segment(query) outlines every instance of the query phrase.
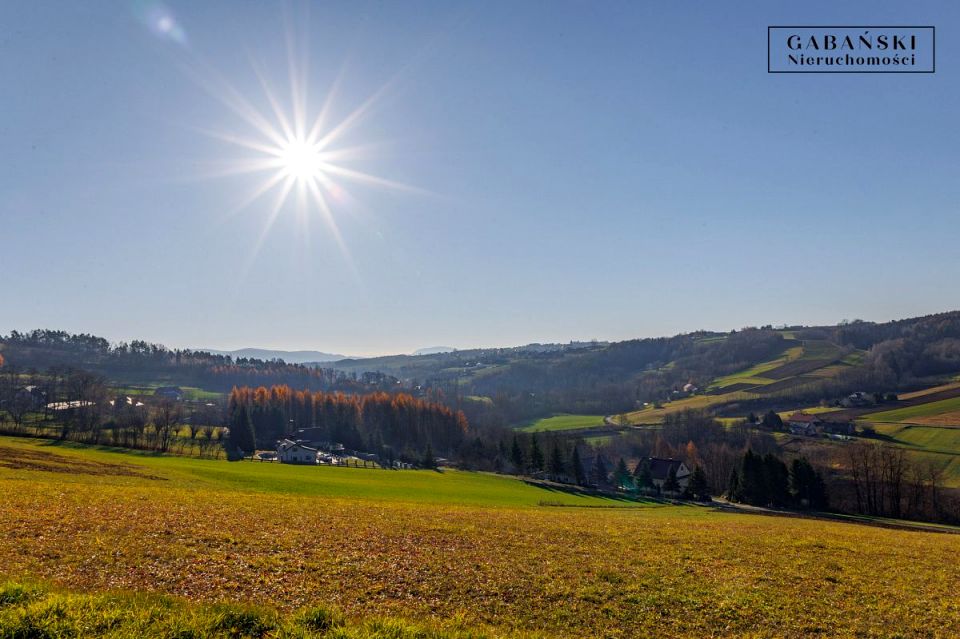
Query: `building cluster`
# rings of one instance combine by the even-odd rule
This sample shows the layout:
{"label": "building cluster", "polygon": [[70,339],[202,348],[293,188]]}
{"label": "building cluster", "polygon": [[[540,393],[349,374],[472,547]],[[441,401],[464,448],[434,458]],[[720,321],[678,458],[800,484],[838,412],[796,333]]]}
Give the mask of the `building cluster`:
{"label": "building cluster", "polygon": [[[296,464],[342,466],[368,466],[381,467],[389,463],[381,459],[379,455],[357,451],[348,451],[342,444],[316,439],[316,428],[301,429],[277,442],[276,451],[264,451],[257,454],[257,458],[262,461],[276,461],[281,463]],[[395,469],[413,469],[412,464],[394,460],[391,467]]]}
{"label": "building cluster", "polygon": [[854,421],[847,419],[825,419],[813,414],[809,414],[802,411],[797,411],[785,420],[785,425],[791,434],[812,437],[826,436],[837,437],[848,437],[854,435],[856,431]]}

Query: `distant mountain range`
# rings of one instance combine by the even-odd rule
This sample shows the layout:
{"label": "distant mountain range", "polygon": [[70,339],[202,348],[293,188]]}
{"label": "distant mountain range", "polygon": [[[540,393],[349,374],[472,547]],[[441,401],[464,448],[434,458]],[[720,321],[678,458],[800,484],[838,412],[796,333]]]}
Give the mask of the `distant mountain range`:
{"label": "distant mountain range", "polygon": [[[360,360],[365,358],[347,356],[340,354],[309,350],[300,350],[292,351],[255,348],[244,348],[233,350],[197,349],[219,355],[228,355],[234,358],[253,358],[267,361],[275,359],[281,359],[287,363],[295,364],[326,363],[349,359]],[[411,354],[415,356],[422,355],[433,355],[454,352],[456,348],[444,346],[436,346],[418,349]]]}
{"label": "distant mountain range", "polygon": [[415,356],[439,354],[452,352],[457,349],[452,348],[454,347],[440,346],[430,347],[422,348],[418,349],[411,354]]}
{"label": "distant mountain range", "polygon": [[198,349],[220,355],[228,355],[234,358],[253,358],[263,360],[281,359],[287,363],[296,364],[331,362],[348,358],[343,355],[310,350],[299,350],[295,351],[275,350],[256,348],[244,348],[228,351],[209,349]]}

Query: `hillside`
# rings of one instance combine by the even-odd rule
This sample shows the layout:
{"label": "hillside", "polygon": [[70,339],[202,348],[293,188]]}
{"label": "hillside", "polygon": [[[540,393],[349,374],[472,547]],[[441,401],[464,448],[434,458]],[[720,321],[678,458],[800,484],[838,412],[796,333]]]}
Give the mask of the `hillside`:
{"label": "hillside", "polygon": [[[894,627],[901,637],[960,632],[960,611],[955,604],[960,536],[879,528],[841,522],[729,513],[706,507],[619,502],[538,488],[515,479],[473,473],[399,472],[224,462],[126,454],[1,437],[0,489],[7,500],[0,514],[0,562],[6,579],[42,581],[80,593],[115,592],[168,594],[198,603],[192,623],[210,623],[217,610],[200,607],[224,599],[261,605],[254,619],[319,605],[344,612],[351,626],[378,616],[401,617],[392,633],[368,636],[413,637],[409,623],[479,636],[778,636],[888,636]],[[41,596],[28,617],[0,612],[0,630],[24,623],[65,623],[107,602],[92,597],[84,609],[64,603],[59,617],[48,617]],[[126,611],[113,609],[114,625],[152,600],[139,598]],[[154,623],[189,604],[173,601]]]}
{"label": "hillside", "polygon": [[[477,349],[442,353],[339,360],[320,368],[192,351],[172,351],[143,341],[111,345],[104,338],[53,331],[15,332],[0,339],[0,347],[9,369],[44,371],[51,367],[85,368],[123,384],[183,385],[223,393],[235,385],[288,384],[292,387],[357,392],[404,390],[441,397],[453,407],[464,410],[471,423],[481,427],[514,425],[557,414],[629,414],[634,423],[658,423],[665,414],[686,408],[710,409],[728,417],[764,410],[831,403],[854,391],[905,393],[945,383],[960,373],[960,311],[882,323],[856,321],[835,326],[774,328],[769,326],[722,333],[705,331],[660,338],[649,338],[610,343],[530,344],[522,347]],[[698,389],[688,398],[687,386]]]}

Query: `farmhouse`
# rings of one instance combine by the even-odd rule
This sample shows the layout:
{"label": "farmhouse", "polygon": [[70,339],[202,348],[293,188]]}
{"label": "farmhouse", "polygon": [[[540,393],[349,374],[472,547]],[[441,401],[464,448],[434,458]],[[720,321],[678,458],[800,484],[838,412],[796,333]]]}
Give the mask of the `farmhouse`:
{"label": "farmhouse", "polygon": [[28,385],[18,390],[15,395],[16,401],[29,406],[34,410],[42,408],[46,403],[46,393],[37,386],[33,385]]}
{"label": "farmhouse", "polygon": [[821,423],[820,419],[813,415],[798,411],[789,417],[787,421],[788,428],[792,434],[811,436],[816,436]]}
{"label": "farmhouse", "polygon": [[155,389],[154,394],[155,396],[178,401],[183,400],[183,392],[181,388],[177,386],[171,386],[167,387],[159,387]]}
{"label": "farmhouse", "polygon": [[277,447],[277,458],[282,463],[307,464],[318,464],[319,450],[288,439],[286,439],[280,441]]}
{"label": "farmhouse", "polygon": [[840,400],[840,404],[846,408],[871,406],[876,403],[873,396],[861,391],[857,391]]}
{"label": "farmhouse", "polygon": [[689,482],[691,471],[683,461],[670,458],[658,458],[652,457],[647,460],[654,485],[658,488],[662,489],[669,476],[672,468],[676,474],[676,478],[681,490],[685,489]]}
{"label": "farmhouse", "polygon": [[824,420],[821,425],[823,432],[830,434],[843,435],[854,435],[856,430],[854,422],[851,420]]}

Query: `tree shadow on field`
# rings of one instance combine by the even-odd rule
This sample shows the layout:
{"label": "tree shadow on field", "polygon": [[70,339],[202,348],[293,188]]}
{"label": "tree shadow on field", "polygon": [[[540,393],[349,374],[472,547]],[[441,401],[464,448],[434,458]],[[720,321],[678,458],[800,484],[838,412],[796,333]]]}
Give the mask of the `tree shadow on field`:
{"label": "tree shadow on field", "polygon": [[672,502],[656,498],[636,496],[610,492],[583,487],[526,479],[522,479],[522,483],[549,493],[568,495],[575,497],[599,499],[609,503],[605,504],[583,504],[552,502],[541,500],[539,505],[563,507],[623,507],[627,505],[645,504],[650,505],[667,505]]}
{"label": "tree shadow on field", "polygon": [[43,442],[39,445],[46,447],[55,447],[76,450],[88,450],[146,457],[154,457],[175,456],[170,454],[151,450],[138,449],[97,444],[91,444],[69,440],[51,439]]}

